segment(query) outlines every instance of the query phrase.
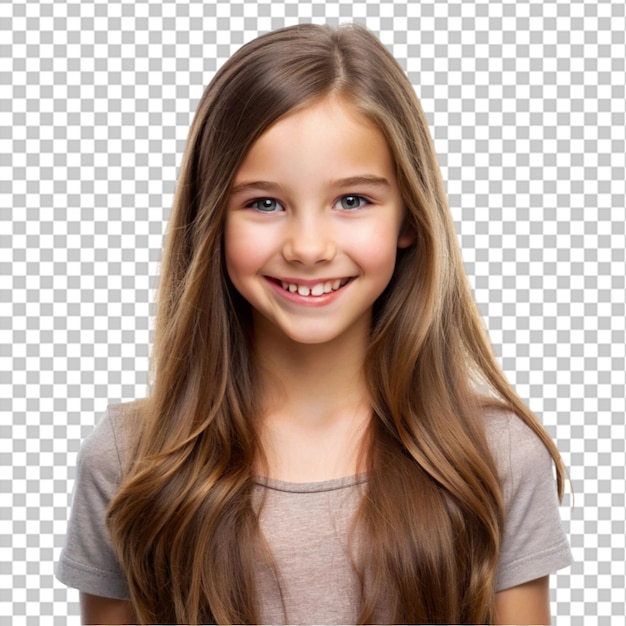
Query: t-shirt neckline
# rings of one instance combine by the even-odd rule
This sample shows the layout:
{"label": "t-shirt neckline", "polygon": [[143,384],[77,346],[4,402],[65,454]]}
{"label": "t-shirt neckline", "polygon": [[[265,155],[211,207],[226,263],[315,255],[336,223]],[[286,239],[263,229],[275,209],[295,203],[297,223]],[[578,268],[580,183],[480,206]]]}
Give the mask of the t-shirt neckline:
{"label": "t-shirt neckline", "polygon": [[266,488],[278,491],[296,493],[314,493],[342,489],[355,486],[366,481],[367,475],[363,473],[324,481],[312,482],[292,482],[266,477],[259,476],[255,477],[255,483]]}

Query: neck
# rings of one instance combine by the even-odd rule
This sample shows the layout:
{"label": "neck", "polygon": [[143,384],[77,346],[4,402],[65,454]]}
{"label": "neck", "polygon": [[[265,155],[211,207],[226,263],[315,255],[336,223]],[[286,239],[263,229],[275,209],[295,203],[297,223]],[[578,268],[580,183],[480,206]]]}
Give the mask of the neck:
{"label": "neck", "polygon": [[363,367],[367,348],[367,337],[341,337],[338,341],[322,344],[298,344],[284,337],[279,340],[264,333],[256,342],[256,362],[262,391],[262,405],[271,412],[287,410],[294,420],[319,421],[331,420],[334,415],[369,402]]}
{"label": "neck", "polygon": [[261,392],[260,430],[264,461],[257,471],[272,477],[295,482],[313,482],[350,475],[363,470],[361,456],[368,425],[371,419],[371,405],[363,369],[363,365],[367,347],[367,334],[343,336],[328,344],[301,344],[293,342],[284,336],[273,336],[271,332],[257,332],[255,347],[256,360]]}

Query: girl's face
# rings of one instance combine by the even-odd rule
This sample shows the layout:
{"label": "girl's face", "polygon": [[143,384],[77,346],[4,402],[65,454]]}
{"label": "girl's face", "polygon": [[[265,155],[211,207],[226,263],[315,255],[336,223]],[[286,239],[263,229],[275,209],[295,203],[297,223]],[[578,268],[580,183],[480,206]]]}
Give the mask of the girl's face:
{"label": "girl's face", "polygon": [[402,232],[404,211],[392,157],[384,136],[371,121],[340,98],[327,97],[305,108],[287,115],[272,126],[254,143],[236,174],[229,202],[225,227],[225,255],[228,274],[237,290],[251,304],[256,332],[278,332],[299,343],[310,344],[332,342],[348,332],[369,333],[373,304],[388,284],[395,267],[397,248],[412,244],[412,235]]}

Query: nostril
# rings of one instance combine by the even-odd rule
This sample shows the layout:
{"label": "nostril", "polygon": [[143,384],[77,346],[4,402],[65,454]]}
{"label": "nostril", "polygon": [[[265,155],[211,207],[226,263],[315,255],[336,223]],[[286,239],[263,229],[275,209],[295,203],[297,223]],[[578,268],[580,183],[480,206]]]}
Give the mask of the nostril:
{"label": "nostril", "polygon": [[283,254],[286,259],[291,262],[310,263],[315,263],[332,259],[335,254],[335,246],[332,240],[328,237],[305,232],[289,238],[285,243],[283,250]]}

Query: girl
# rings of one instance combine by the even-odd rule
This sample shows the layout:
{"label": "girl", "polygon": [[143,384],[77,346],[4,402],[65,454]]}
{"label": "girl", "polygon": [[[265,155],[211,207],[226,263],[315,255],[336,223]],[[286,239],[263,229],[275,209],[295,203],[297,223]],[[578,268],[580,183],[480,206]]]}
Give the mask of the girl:
{"label": "girl", "polygon": [[548,575],[571,561],[558,516],[564,471],[559,454],[544,429],[507,383],[493,356],[468,285],[427,124],[410,82],[384,46],[365,28],[301,25],[269,33],[242,47],[217,73],[204,94],[191,128],[168,232],[160,284],[150,395],[143,401],[111,408],[81,449],[69,535],[56,572],[61,580],[80,589],[83,618],[88,623],[433,623],[550,622]]}

